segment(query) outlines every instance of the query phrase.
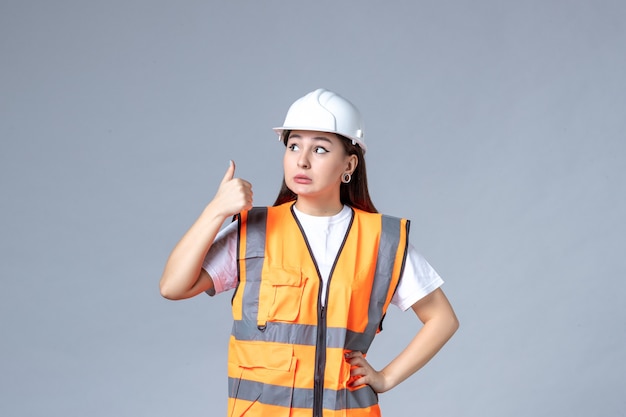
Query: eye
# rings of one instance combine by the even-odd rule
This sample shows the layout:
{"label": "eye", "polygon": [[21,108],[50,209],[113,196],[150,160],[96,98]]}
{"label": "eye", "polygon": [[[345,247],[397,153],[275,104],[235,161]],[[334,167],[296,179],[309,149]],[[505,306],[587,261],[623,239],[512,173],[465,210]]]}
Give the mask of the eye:
{"label": "eye", "polygon": [[319,146],[317,146],[316,148],[315,146],[314,153],[320,154],[323,154],[328,152],[328,150],[323,147]]}
{"label": "eye", "polygon": [[292,150],[290,151],[295,151],[299,150],[299,148],[297,144],[293,143],[289,144],[288,145],[288,149]]}

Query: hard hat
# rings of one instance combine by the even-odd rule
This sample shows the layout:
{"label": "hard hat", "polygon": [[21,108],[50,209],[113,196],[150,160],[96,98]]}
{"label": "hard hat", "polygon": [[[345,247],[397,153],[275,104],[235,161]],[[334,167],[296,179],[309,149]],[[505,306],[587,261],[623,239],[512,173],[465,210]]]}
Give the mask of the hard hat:
{"label": "hard hat", "polygon": [[294,102],[289,108],[283,126],[274,128],[280,139],[284,130],[305,130],[335,133],[351,139],[353,144],[358,144],[365,153],[366,147],[363,137],[364,136],[362,119],[359,110],[350,102],[336,93],[323,89],[317,89]]}

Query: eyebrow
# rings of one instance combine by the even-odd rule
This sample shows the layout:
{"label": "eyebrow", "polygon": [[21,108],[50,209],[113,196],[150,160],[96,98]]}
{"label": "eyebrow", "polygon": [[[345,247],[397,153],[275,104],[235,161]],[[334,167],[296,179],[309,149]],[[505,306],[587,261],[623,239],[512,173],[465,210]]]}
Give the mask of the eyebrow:
{"label": "eyebrow", "polygon": [[[333,142],[328,138],[324,136],[315,136],[310,139],[312,139],[318,141],[323,141],[332,144]],[[293,138],[298,139],[302,139],[302,136],[297,134],[292,134],[287,138],[288,140]]]}

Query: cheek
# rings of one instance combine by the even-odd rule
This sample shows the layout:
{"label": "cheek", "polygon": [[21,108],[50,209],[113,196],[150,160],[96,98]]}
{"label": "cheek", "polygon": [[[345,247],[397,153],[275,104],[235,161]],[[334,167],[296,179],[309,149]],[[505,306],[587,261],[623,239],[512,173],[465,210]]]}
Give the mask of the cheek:
{"label": "cheek", "polygon": [[286,152],[283,157],[283,171],[286,175],[290,170],[293,170],[297,164],[297,161],[294,162],[294,157],[293,159],[294,154],[293,152],[289,153],[290,152]]}
{"label": "cheek", "polygon": [[332,171],[338,175],[341,175],[346,169],[348,165],[346,161],[342,160],[337,160],[339,161],[335,161],[332,165]]}

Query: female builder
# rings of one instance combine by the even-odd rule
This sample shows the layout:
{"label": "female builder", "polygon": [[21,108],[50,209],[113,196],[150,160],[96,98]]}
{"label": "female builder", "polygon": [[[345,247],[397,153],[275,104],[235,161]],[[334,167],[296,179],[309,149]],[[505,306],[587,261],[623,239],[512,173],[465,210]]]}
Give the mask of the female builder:
{"label": "female builder", "polygon": [[[378,394],[391,389],[418,370],[433,357],[458,328],[458,320],[441,288],[442,280],[408,242],[409,221],[377,214],[368,192],[364,155],[366,150],[359,112],[349,101],[330,91],[319,89],[297,100],[289,109],[283,126],[275,129],[286,146],[284,158],[284,181],[274,207],[252,207],[252,188],[250,182],[234,177],[235,165],[231,162],[214,198],[174,248],[166,264],[160,284],[161,295],[169,299],[185,299],[206,291],[209,295],[234,289],[232,308],[234,323],[229,345],[229,416],[379,416]],[[411,308],[424,324],[406,348],[381,370],[372,369],[365,356],[390,303],[404,310]],[[237,219],[218,233],[225,219],[234,215]]]}

